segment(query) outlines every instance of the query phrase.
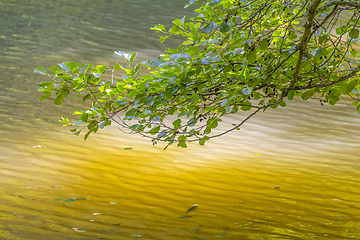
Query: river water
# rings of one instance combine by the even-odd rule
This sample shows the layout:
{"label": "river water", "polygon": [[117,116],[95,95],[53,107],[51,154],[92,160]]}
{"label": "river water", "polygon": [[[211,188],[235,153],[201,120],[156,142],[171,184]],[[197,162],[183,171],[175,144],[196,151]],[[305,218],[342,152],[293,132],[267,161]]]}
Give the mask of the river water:
{"label": "river water", "polygon": [[[0,239],[7,239],[243,239],[360,239],[360,151],[360,118],[348,99],[344,99],[336,106],[321,105],[315,100],[289,102],[287,108],[274,110],[259,114],[239,131],[211,141],[204,147],[192,144],[186,149],[173,147],[163,152],[163,145],[152,146],[151,142],[138,136],[122,134],[114,125],[94,135],[86,141],[74,136],[58,122],[59,116],[70,116],[82,103],[66,101],[60,108],[49,101],[38,102],[40,94],[35,90],[38,83],[45,80],[43,76],[33,73],[33,69],[40,65],[48,67],[64,61],[73,61],[98,64],[112,64],[120,60],[113,54],[113,50],[138,51],[141,59],[152,58],[168,47],[177,44],[176,39],[159,45],[157,35],[148,29],[158,23],[170,23],[174,18],[193,15],[190,10],[181,8],[188,1],[176,0],[69,1],[37,0],[2,0],[0,6]],[[226,118],[221,128],[224,129],[239,121],[244,116],[238,115]],[[197,209],[186,214],[184,213],[196,203]]]}

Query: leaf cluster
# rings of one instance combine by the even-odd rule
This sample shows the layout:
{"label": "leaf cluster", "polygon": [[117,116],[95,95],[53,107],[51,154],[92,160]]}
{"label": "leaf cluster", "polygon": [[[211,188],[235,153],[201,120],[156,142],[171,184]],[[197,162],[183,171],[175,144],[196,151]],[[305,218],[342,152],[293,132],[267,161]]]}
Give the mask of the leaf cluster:
{"label": "leaf cluster", "polygon": [[[43,67],[37,67],[34,71],[46,75],[52,80],[39,85],[39,91],[43,92],[40,101],[56,94],[54,102],[58,106],[70,93],[87,100],[92,100],[90,109],[76,111],[74,115],[79,115],[79,120],[72,125],[66,117],[60,120],[73,127],[72,132],[77,135],[86,130],[85,138],[112,123],[116,123],[121,130],[139,134],[152,140],[153,144],[162,141],[182,147],[187,147],[188,142],[197,141],[201,146],[208,140],[238,129],[248,120],[257,113],[271,108],[286,107],[286,101],[299,97],[304,100],[318,98],[321,104],[326,103],[333,105],[339,101],[341,95],[348,95],[354,99],[354,103],[360,113],[359,96],[360,56],[356,46],[359,40],[360,18],[360,4],[351,1],[291,0],[254,0],[250,1],[234,0],[211,1],[191,0],[185,7],[197,3],[196,16],[187,20],[183,18],[174,20],[172,25],[168,30],[161,23],[151,28],[159,33],[161,42],[172,36],[182,36],[186,40],[176,48],[168,50],[159,57],[135,64],[137,53],[114,52],[125,59],[126,65],[117,64],[111,69],[104,65],[91,66],[86,64],[80,65],[73,62],[65,62],[49,68],[53,74],[48,74]],[[234,114],[240,111],[250,112],[247,117],[226,131],[219,133],[213,133],[225,115]],[[344,12],[350,15],[349,19],[340,21],[338,16]],[[140,74],[141,69],[146,69],[148,74]],[[122,77],[117,77],[120,70]]]}

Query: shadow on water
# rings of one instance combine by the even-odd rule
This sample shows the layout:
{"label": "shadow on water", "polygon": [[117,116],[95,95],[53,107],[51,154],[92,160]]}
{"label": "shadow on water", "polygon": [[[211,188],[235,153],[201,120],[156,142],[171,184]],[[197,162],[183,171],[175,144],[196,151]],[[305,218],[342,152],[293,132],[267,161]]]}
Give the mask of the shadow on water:
{"label": "shadow on water", "polygon": [[[120,1],[107,1],[107,5],[100,1],[25,1],[7,0],[0,3],[0,23],[4,31],[0,33],[0,68],[2,72],[0,82],[0,237],[7,239],[210,239],[218,238],[237,239],[343,239],[360,237],[358,225],[360,209],[359,204],[360,174],[359,161],[359,117],[351,103],[345,98],[336,106],[322,106],[315,100],[290,102],[286,109],[271,110],[258,115],[239,131],[209,142],[205,147],[190,143],[189,149],[170,148],[164,152],[162,143],[156,146],[138,136],[122,134],[114,125],[84,141],[79,137],[73,136],[57,122],[60,115],[69,115],[83,103],[79,101],[68,102],[59,108],[49,101],[39,102],[35,84],[44,79],[31,73],[37,65],[50,66],[62,61],[71,61],[113,64],[117,59],[113,54],[114,50],[140,51],[140,58],[153,58],[166,47],[158,44],[157,36],[148,29],[158,23],[170,22],[173,18],[192,14],[181,8],[188,1]],[[225,119],[219,130],[223,130],[242,119],[240,114]],[[189,211],[194,204],[199,207]]]}

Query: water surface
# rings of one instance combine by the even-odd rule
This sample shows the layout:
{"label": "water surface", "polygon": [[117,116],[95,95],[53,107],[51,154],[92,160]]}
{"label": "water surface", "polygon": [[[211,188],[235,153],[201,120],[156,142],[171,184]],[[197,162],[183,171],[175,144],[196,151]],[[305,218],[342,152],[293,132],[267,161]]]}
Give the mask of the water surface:
{"label": "water surface", "polygon": [[[175,18],[193,14],[181,7],[188,1],[144,1],[93,1],[5,0],[0,3],[0,118],[0,234],[3,239],[237,239],[360,239],[359,223],[360,205],[359,129],[359,116],[349,100],[344,98],[337,106],[322,105],[316,100],[290,102],[286,109],[272,110],[259,114],[239,131],[211,141],[203,147],[191,143],[187,150],[173,147],[163,152],[163,144],[153,146],[149,141],[138,136],[123,134],[114,125],[92,136],[86,141],[74,136],[58,122],[59,115],[68,116],[81,105],[80,101],[66,102],[60,108],[49,101],[38,102],[40,94],[36,92],[36,84],[46,79],[32,72],[37,65],[48,67],[63,61],[73,61],[100,64],[113,64],[119,59],[113,54],[114,50],[139,51],[141,59],[154,57],[170,45],[175,45],[179,40],[169,41],[163,45],[158,44],[157,35],[148,29],[156,24],[170,22]],[[243,115],[227,117],[220,129],[224,129],[241,120]],[[198,208],[186,215],[186,210],[198,203]]]}

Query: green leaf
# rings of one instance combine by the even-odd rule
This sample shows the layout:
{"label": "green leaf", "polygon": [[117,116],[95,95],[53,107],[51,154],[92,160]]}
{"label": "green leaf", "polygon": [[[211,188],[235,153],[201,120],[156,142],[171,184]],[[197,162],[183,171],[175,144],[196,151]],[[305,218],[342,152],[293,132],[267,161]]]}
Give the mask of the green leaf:
{"label": "green leaf", "polygon": [[192,127],[196,124],[198,119],[195,117],[193,118],[191,118],[187,123],[188,126]]}
{"label": "green leaf", "polygon": [[50,70],[52,70],[54,75],[60,74],[64,73],[60,70],[59,69],[59,68],[55,66],[49,67]]}
{"label": "green leaf", "polygon": [[91,133],[91,131],[90,131],[86,133],[84,137],[84,140],[86,140],[89,136]]}
{"label": "green leaf", "polygon": [[319,37],[319,44],[323,44],[325,41],[326,39],[327,41],[328,36],[327,35],[323,35]]}
{"label": "green leaf", "polygon": [[219,31],[224,33],[229,31],[230,29],[229,25],[227,23],[223,23],[220,27],[219,29],[221,30]]}
{"label": "green leaf", "polygon": [[60,122],[69,122],[68,118],[60,117]]}
{"label": "green leaf", "polygon": [[238,112],[239,108],[238,106],[233,106],[232,111],[231,109],[231,114],[234,114]]}
{"label": "green leaf", "polygon": [[217,29],[218,25],[214,22],[210,22],[204,29],[205,32],[208,33],[209,33]]}
{"label": "green leaf", "polygon": [[72,115],[80,115],[85,111],[81,110],[79,110],[73,113],[75,114]]}
{"label": "green leaf", "polygon": [[199,95],[197,94],[193,94],[191,98],[191,103],[193,104],[197,103],[199,99]]}
{"label": "green leaf", "polygon": [[137,63],[134,70],[136,72],[138,72],[141,67],[141,63]]}
{"label": "green leaf", "polygon": [[316,51],[315,56],[315,57],[319,57],[323,56],[323,55],[325,51],[323,48],[320,48]]}
{"label": "green leaf", "polygon": [[179,128],[181,125],[181,119],[177,119],[171,124],[175,127],[173,128]]}
{"label": "green leaf", "polygon": [[89,94],[85,95],[83,98],[83,102],[86,101],[86,100],[91,98],[91,95]]}
{"label": "green leaf", "polygon": [[210,134],[211,132],[211,127],[207,126],[209,127],[206,127],[206,129],[204,131],[205,134]]}
{"label": "green leaf", "polygon": [[173,115],[176,111],[178,109],[174,106],[172,106],[168,111],[169,115]]}
{"label": "green leaf", "polygon": [[155,127],[148,132],[152,135],[158,134],[157,133],[159,132],[160,128],[160,126],[157,126]]}
{"label": "green leaf", "polygon": [[339,35],[343,35],[346,31],[346,27],[345,29],[342,25],[340,28],[339,26],[336,30],[336,34]]}
{"label": "green leaf", "polygon": [[88,69],[92,67],[92,64],[82,64],[82,66],[80,72],[80,73],[85,74],[86,73]]}
{"label": "green leaf", "polygon": [[173,34],[177,34],[178,32],[178,27],[175,25],[173,25],[169,30],[169,32]]}
{"label": "green leaf", "polygon": [[173,22],[173,24],[177,25],[179,27],[183,27],[183,22],[179,19],[175,19]]}
{"label": "green leaf", "polygon": [[191,56],[195,55],[199,50],[199,47],[195,46],[189,46],[187,47],[186,47],[184,51],[185,51],[185,53],[190,55]]}
{"label": "green leaf", "polygon": [[288,99],[291,100],[294,98],[294,94],[295,94],[294,90],[290,90],[287,96]]}
{"label": "green leaf", "polygon": [[168,134],[169,133],[165,130],[164,130],[160,132],[157,137],[160,138],[161,138]]}
{"label": "green leaf", "polygon": [[196,4],[200,3],[198,2],[202,0],[190,0],[188,4],[186,4],[184,8],[186,8],[194,4],[195,3]]}
{"label": "green leaf", "polygon": [[253,92],[253,98],[256,100],[260,99],[261,95],[259,92]]}
{"label": "green leaf", "polygon": [[64,62],[58,65],[64,70],[68,72],[72,69],[67,66],[67,62]]}
{"label": "green leaf", "polygon": [[226,106],[229,102],[229,98],[227,98],[227,99],[222,102],[221,102],[220,106],[222,107]]}
{"label": "green leaf", "polygon": [[162,32],[166,32],[166,29],[163,24],[158,24],[153,27],[151,27],[151,30],[156,30]]}
{"label": "green leaf", "polygon": [[253,89],[253,87],[247,87],[242,89],[242,93],[246,95],[250,95],[252,93]]}
{"label": "green leaf", "polygon": [[73,127],[75,128],[82,123],[84,122],[80,120],[76,122]]}
{"label": "green leaf", "polygon": [[151,95],[148,99],[147,97],[146,103],[148,106],[152,106],[154,104],[155,100]]}
{"label": "green leaf", "polygon": [[284,101],[282,101],[278,104],[282,107],[286,107],[286,102]]}
{"label": "green leaf", "polygon": [[36,73],[41,73],[39,74],[47,75],[47,73],[45,69],[41,66],[39,66],[33,71]]}
{"label": "green leaf", "polygon": [[45,94],[40,97],[40,101],[42,101],[50,97],[52,95],[48,94]]}
{"label": "green leaf", "polygon": [[177,145],[178,147],[187,148],[187,145],[185,141],[180,141]]}
{"label": "green leaf", "polygon": [[[350,53],[353,58],[357,58],[355,57],[359,54],[358,53],[355,49],[351,49],[350,52]],[[357,62],[355,61],[357,60],[353,61],[351,62]]]}
{"label": "green leaf", "polygon": [[118,63],[117,62],[114,68],[114,71],[118,70],[116,69],[121,69],[125,70],[125,66],[123,66]]}
{"label": "green leaf", "polygon": [[57,105],[61,105],[63,100],[64,100],[64,95],[59,95],[55,98],[54,103]]}
{"label": "green leaf", "polygon": [[69,62],[68,64],[67,62],[67,66],[70,68],[71,72],[76,73],[77,73],[79,69],[79,65],[75,62]]}
{"label": "green leaf", "polygon": [[255,62],[257,58],[256,53],[256,51],[254,50],[250,51],[246,56],[246,57],[250,64]]}
{"label": "green leaf", "polygon": [[181,117],[186,115],[190,112],[186,111],[185,112],[181,112],[180,115],[179,113],[177,117]]}
{"label": "green leaf", "polygon": [[359,114],[360,112],[360,105],[358,105],[356,109]]}
{"label": "green leaf", "polygon": [[130,59],[130,54],[126,53],[122,51],[115,51],[114,53],[118,55],[124,57],[128,62]]}
{"label": "green leaf", "polygon": [[199,145],[204,145],[205,143],[205,139],[200,139],[199,141]]}
{"label": "green leaf", "polygon": [[275,109],[277,108],[279,104],[273,104],[275,105],[271,105],[270,108]]}
{"label": "green leaf", "polygon": [[80,120],[84,122],[87,122],[88,118],[88,114],[84,112],[80,117]]}
{"label": "green leaf", "polygon": [[211,128],[216,128],[218,126],[218,122],[216,118],[212,118],[207,121],[207,125]]}
{"label": "green leaf", "polygon": [[310,90],[305,92],[301,95],[301,97],[303,100],[307,100],[313,96],[316,92],[314,90]]}
{"label": "green leaf", "polygon": [[98,132],[96,131],[100,128],[99,127],[97,122],[90,122],[92,123],[87,126],[88,130],[89,130],[93,132]]}
{"label": "green leaf", "polygon": [[264,39],[260,42],[259,46],[261,50],[267,50],[269,46],[269,42],[268,39]]}
{"label": "green leaf", "polygon": [[106,65],[98,65],[90,71],[93,73],[103,74],[105,71],[107,67]]}
{"label": "green leaf", "polygon": [[106,123],[105,121],[103,122],[99,125],[99,128],[102,129],[105,127]]}
{"label": "green leaf", "polygon": [[346,89],[344,93],[344,94],[348,94],[353,91],[353,90],[357,84],[357,81],[352,81],[346,85]]}
{"label": "green leaf", "polygon": [[252,107],[250,102],[247,100],[245,102],[244,100],[242,107],[241,105],[241,109],[244,111],[248,111],[251,110]]}
{"label": "green leaf", "polygon": [[135,52],[131,54],[130,60],[130,64],[132,64],[135,59],[137,55],[137,52]]}
{"label": "green leaf", "polygon": [[184,6],[184,8],[188,8],[190,6],[194,4],[195,3],[190,2],[188,3]]}
{"label": "green leaf", "polygon": [[159,41],[162,43],[169,37],[172,35],[165,35],[167,36],[163,36],[159,37]]}
{"label": "green leaf", "polygon": [[73,134],[77,136],[81,133],[82,130],[78,131]]}
{"label": "green leaf", "polygon": [[127,118],[133,118],[136,112],[136,109],[134,108],[132,108],[126,112],[125,115]]}
{"label": "green leaf", "polygon": [[349,33],[349,37],[355,39],[359,37],[359,30],[354,28],[355,29],[351,29]]}

